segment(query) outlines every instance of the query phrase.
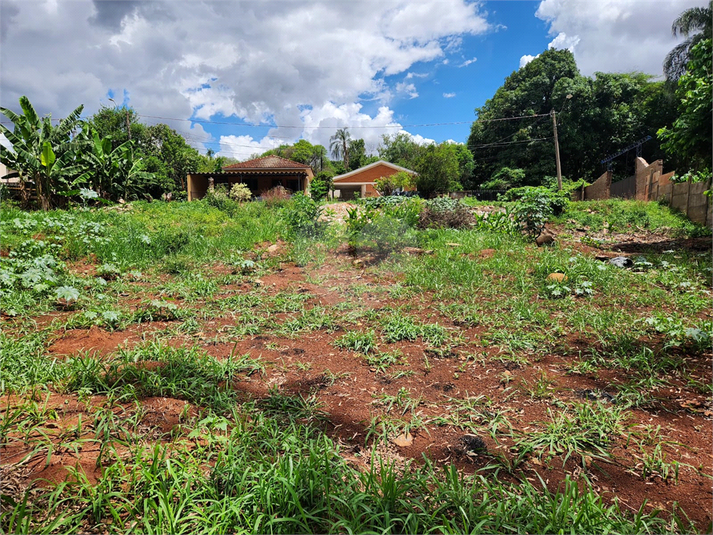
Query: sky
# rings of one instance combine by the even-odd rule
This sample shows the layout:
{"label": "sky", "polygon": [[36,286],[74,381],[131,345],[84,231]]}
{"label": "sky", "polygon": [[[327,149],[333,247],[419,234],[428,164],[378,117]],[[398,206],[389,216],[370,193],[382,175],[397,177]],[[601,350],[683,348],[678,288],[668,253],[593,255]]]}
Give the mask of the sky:
{"label": "sky", "polygon": [[0,0],[0,106],[19,112],[18,98],[26,94],[39,113],[61,118],[83,103],[85,118],[104,106],[131,106],[146,124],[167,123],[198,149],[243,160],[252,155],[301,138],[327,146],[337,128],[349,128],[352,138],[363,138],[369,151],[375,152],[383,135],[406,132],[419,142],[466,141],[477,107],[484,105],[508,76],[548,48],[571,49],[582,74],[640,71],[661,78],[664,55],[680,41],[671,36],[671,22],[686,8],[705,5],[707,0],[523,0],[474,2],[463,0],[273,0],[250,1],[104,0]]}

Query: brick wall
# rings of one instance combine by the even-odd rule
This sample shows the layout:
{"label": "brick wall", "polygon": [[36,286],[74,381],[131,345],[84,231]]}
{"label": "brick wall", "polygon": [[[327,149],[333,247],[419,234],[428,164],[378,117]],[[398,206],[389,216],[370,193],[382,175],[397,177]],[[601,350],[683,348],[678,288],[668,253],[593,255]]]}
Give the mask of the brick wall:
{"label": "brick wall", "polygon": [[612,177],[612,171],[607,171],[599,177],[594,183],[584,189],[584,200],[609,199],[610,197],[610,192]]}

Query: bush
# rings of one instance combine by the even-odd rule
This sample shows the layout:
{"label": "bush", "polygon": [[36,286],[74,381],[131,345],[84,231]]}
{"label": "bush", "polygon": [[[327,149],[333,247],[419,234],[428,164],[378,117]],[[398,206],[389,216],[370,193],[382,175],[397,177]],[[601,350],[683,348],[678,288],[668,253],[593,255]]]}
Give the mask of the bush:
{"label": "bush", "polygon": [[208,190],[203,198],[206,203],[221,210],[225,210],[231,201],[226,186],[221,184],[212,189]]}
{"label": "bush", "polygon": [[237,183],[232,186],[229,194],[230,198],[235,201],[240,202],[249,200],[253,196],[248,186],[242,183]]}
{"label": "bush", "polygon": [[290,229],[293,237],[298,235],[302,236],[315,237],[320,236],[326,227],[327,223],[318,221],[322,210],[314,200],[300,192],[294,195],[292,204],[285,213],[284,218]]}
{"label": "bush", "polygon": [[422,229],[429,228],[453,228],[458,229],[472,226],[476,223],[476,219],[469,208],[458,200],[447,197],[439,197],[425,202],[423,210],[419,216],[418,223],[418,227]]}
{"label": "bush", "polygon": [[415,182],[414,177],[410,174],[404,171],[400,171],[390,176],[381,177],[375,180],[375,188],[382,196],[391,196],[396,190],[400,189],[404,190],[413,187]]}
{"label": "bush", "polygon": [[326,172],[319,172],[312,180],[310,184],[310,196],[316,201],[320,201],[326,197],[333,185],[331,174]]}
{"label": "bush", "polygon": [[500,200],[517,201],[512,212],[515,222],[520,225],[522,231],[534,240],[543,232],[546,223],[553,215],[561,213],[568,205],[567,192],[555,192],[545,187],[523,187],[512,189],[500,196]]}

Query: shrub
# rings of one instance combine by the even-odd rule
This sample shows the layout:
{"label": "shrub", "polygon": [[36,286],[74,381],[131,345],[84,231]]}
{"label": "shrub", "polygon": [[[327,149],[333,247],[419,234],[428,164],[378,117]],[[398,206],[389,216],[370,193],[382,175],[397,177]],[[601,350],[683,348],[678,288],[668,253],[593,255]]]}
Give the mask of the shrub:
{"label": "shrub", "polygon": [[304,236],[315,237],[320,236],[328,223],[318,221],[322,210],[314,200],[300,192],[294,195],[292,204],[285,213],[284,217],[290,229],[293,236],[299,235]]}
{"label": "shrub", "polygon": [[389,196],[399,189],[406,189],[414,187],[414,177],[410,174],[404,171],[400,171],[392,175],[379,178],[375,180],[375,188],[382,196]]}
{"label": "shrub", "polygon": [[290,197],[288,190],[281,186],[277,186],[262,193],[261,196],[262,198],[268,206],[285,205]]}
{"label": "shrub", "polygon": [[310,184],[310,195],[316,202],[324,199],[332,188],[332,174],[325,172],[319,172],[313,179]]}
{"label": "shrub", "polygon": [[241,202],[249,200],[253,196],[248,186],[242,183],[235,183],[232,187],[229,194],[230,198],[235,201]]}
{"label": "shrub", "polygon": [[470,227],[476,223],[476,219],[469,208],[458,200],[445,197],[441,197],[424,202],[424,207],[419,216],[418,223],[419,228],[423,229],[428,228],[458,228]]}

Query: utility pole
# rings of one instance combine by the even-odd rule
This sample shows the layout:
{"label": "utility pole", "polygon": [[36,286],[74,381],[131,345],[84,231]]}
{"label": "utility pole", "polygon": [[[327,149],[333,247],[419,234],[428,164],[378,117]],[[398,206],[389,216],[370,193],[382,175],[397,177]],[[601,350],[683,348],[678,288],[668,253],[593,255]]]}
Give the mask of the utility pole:
{"label": "utility pole", "polygon": [[561,168],[559,147],[558,140],[557,126],[556,117],[556,113],[553,108],[550,113],[553,121],[554,139],[555,146],[556,164],[557,176],[558,190],[562,191],[562,185]]}

